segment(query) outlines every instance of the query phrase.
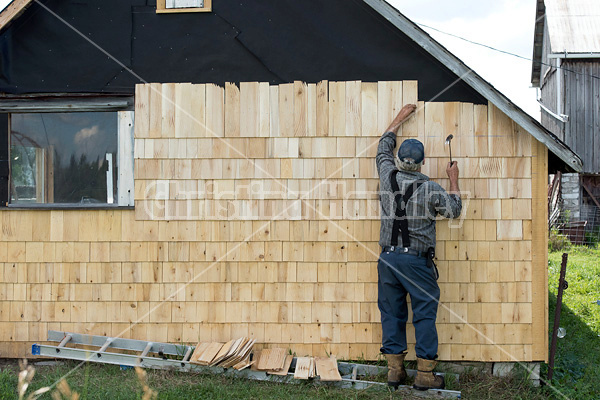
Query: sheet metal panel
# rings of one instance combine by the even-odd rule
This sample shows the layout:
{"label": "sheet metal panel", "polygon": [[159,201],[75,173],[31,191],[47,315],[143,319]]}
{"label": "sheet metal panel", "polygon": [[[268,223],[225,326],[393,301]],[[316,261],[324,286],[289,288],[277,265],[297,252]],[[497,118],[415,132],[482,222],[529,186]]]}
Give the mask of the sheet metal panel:
{"label": "sheet metal panel", "polygon": [[563,52],[572,53],[600,53],[600,1],[580,0],[546,0],[546,13],[549,30],[552,49],[552,53],[559,53]]}

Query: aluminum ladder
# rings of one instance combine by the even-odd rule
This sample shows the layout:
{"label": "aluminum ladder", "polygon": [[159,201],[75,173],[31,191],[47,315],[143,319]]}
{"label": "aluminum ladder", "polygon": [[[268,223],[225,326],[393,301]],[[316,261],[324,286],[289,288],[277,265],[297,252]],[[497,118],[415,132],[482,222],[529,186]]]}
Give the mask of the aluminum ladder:
{"label": "aluminum ladder", "polygon": [[[185,372],[205,373],[237,378],[284,383],[302,383],[302,380],[294,379],[294,374],[289,372],[287,376],[270,375],[263,371],[256,371],[249,368],[238,371],[232,368],[228,368],[203,366],[189,362],[195,346],[173,344],[75,333],[50,330],[48,334],[48,342],[57,342],[57,345],[32,344],[32,354],[38,356],[117,365],[124,367],[132,367],[139,366],[143,368],[162,369]],[[382,390],[387,390],[387,384],[383,382],[376,382],[358,379],[359,376],[375,376],[386,372],[388,368],[376,366],[343,362],[338,362],[338,367],[342,376],[342,381],[336,382],[321,382],[318,378],[314,378],[313,382],[325,385],[343,388]],[[440,398],[461,399],[461,391],[445,390],[436,390],[418,391],[409,386],[402,385],[397,390],[426,398]],[[416,371],[408,370],[408,375],[414,375]],[[294,357],[291,368],[295,366],[296,358]],[[127,352],[114,352],[109,349]],[[133,352],[137,354],[127,354]]]}

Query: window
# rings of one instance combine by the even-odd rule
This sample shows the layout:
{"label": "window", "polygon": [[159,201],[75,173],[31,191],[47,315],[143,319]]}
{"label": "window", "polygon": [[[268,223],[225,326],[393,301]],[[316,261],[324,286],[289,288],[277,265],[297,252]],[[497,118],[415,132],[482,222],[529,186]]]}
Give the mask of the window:
{"label": "window", "polygon": [[10,121],[10,204],[17,206],[48,204],[74,205],[87,207],[116,205],[125,206],[133,206],[133,112],[127,111],[110,112],[25,113],[11,113]]}
{"label": "window", "polygon": [[157,0],[157,13],[171,13],[194,12],[210,12],[212,9],[212,0]]}

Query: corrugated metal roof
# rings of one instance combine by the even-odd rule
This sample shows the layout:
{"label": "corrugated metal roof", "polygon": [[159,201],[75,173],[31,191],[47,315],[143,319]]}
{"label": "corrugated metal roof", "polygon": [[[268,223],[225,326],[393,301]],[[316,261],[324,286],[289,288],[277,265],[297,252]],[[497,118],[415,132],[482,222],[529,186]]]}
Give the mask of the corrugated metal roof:
{"label": "corrugated metal roof", "polygon": [[570,53],[600,53],[600,0],[545,0],[547,21],[550,37],[552,52],[557,53],[565,52]]}

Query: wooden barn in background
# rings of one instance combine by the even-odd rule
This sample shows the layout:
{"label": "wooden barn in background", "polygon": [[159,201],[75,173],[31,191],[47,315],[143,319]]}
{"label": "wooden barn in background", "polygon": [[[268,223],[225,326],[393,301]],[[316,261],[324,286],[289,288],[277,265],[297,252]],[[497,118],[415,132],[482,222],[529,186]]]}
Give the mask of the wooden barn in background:
{"label": "wooden barn in background", "polygon": [[378,138],[404,103],[419,103],[418,113],[402,128],[401,137],[417,137],[426,145],[426,174],[447,187],[445,136],[454,133],[453,154],[460,166],[465,211],[460,221],[438,223],[438,262],[442,295],[438,321],[441,360],[506,361],[544,361],[547,357],[547,179],[549,150],[562,163],[580,171],[582,162],[568,147],[384,1],[245,1],[213,0],[211,9],[163,13],[150,0],[107,1],[101,6],[50,0],[38,4],[24,1],[2,13],[0,80],[1,99],[0,194],[2,199],[0,242],[0,356],[26,357],[32,343],[44,341],[48,329],[171,342],[223,341],[242,336],[256,338],[260,346],[285,346],[300,355],[332,353],[341,358],[377,359],[381,338],[380,317],[376,302],[379,217],[375,155]]}
{"label": "wooden barn in background", "polygon": [[[582,157],[584,167],[580,175],[576,174],[563,175],[563,186],[564,210],[569,210],[571,222],[578,220],[587,221],[587,231],[598,231],[600,227],[600,2],[581,0],[538,0],[537,5],[532,72],[532,85],[540,89],[540,102],[542,109],[541,124]],[[569,170],[561,172],[574,172]]]}

